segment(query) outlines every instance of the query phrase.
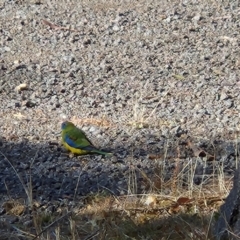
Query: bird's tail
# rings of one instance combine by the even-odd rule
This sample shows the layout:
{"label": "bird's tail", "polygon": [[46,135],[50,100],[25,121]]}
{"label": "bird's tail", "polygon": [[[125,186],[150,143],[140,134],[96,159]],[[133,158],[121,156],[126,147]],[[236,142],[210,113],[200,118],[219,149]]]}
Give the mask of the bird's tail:
{"label": "bird's tail", "polygon": [[95,150],[91,152],[96,153],[101,155],[110,156],[114,154],[112,153],[103,151],[99,150]]}

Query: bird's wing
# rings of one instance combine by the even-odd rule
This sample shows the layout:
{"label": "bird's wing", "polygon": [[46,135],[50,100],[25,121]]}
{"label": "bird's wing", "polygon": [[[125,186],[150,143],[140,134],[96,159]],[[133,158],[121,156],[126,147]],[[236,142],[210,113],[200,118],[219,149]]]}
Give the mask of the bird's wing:
{"label": "bird's wing", "polygon": [[85,136],[85,135],[77,131],[71,131],[66,133],[65,133],[63,138],[66,143],[71,147],[83,150],[90,151],[97,150]]}

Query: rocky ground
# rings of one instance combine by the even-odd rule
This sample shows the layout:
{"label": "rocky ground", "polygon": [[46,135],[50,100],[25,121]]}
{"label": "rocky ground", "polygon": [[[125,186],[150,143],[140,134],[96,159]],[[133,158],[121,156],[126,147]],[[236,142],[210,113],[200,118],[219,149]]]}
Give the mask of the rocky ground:
{"label": "rocky ground", "polygon": [[[58,201],[70,201],[91,193],[106,191],[117,195],[155,191],[170,194],[170,189],[161,187],[163,181],[169,180],[173,174],[177,175],[179,184],[186,187],[192,182],[197,185],[207,182],[222,169],[227,176],[231,177],[238,161],[238,147],[240,99],[239,93],[240,45],[239,21],[240,9],[238,1],[147,1],[124,1],[120,2],[99,0],[78,2],[74,1],[7,1],[0,2],[0,177],[0,189],[1,199],[27,197],[23,185],[32,188],[33,198],[41,202]],[[90,156],[71,156],[60,145],[60,123],[66,119],[71,120],[85,131],[94,144],[100,148],[113,151],[114,157]],[[15,167],[16,173],[10,164]]]}

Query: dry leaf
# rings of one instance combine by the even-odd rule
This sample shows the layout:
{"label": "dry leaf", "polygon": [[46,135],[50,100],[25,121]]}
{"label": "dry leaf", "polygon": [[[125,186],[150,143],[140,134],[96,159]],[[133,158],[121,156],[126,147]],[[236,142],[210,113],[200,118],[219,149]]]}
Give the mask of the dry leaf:
{"label": "dry leaf", "polygon": [[26,90],[28,89],[28,85],[25,83],[23,83],[19,85],[14,89],[19,92],[25,90]]}
{"label": "dry leaf", "polygon": [[174,78],[178,80],[185,80],[185,77],[181,75],[173,75]]}
{"label": "dry leaf", "polygon": [[188,203],[192,201],[192,199],[185,197],[180,197],[177,201],[177,202],[179,205],[183,205]]}
{"label": "dry leaf", "polygon": [[145,199],[144,204],[152,207],[156,206],[156,197],[151,195],[149,195],[148,197],[147,195],[146,201]]}
{"label": "dry leaf", "polygon": [[162,154],[149,154],[148,157],[150,160],[161,159],[163,159],[164,155]]}
{"label": "dry leaf", "polygon": [[208,153],[199,147],[195,145],[189,140],[187,142],[188,147],[192,149],[193,152],[195,157],[203,157],[201,158],[206,157],[207,159],[207,161],[212,161],[214,160],[214,156]]}

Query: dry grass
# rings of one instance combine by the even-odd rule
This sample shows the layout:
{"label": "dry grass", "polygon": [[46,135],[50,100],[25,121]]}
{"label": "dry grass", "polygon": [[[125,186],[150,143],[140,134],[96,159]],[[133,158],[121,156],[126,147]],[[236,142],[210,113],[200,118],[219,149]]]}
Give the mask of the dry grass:
{"label": "dry grass", "polygon": [[[205,183],[196,186],[193,182],[193,173],[196,166],[189,161],[185,167],[191,165],[189,172],[188,182],[183,189],[183,171],[176,170],[172,179],[165,182],[159,176],[154,180],[148,179],[144,172],[141,172],[149,186],[149,193],[140,195],[135,194],[138,184],[135,170],[129,173],[129,186],[128,195],[124,196],[116,196],[105,190],[96,194],[89,195],[84,198],[84,207],[76,207],[70,211],[65,207],[59,208],[53,213],[40,210],[40,206],[33,200],[31,192],[32,190],[31,181],[26,185],[19,176],[19,179],[24,186],[28,200],[28,204],[23,201],[10,199],[4,203],[3,207],[7,213],[6,216],[18,216],[20,221],[16,224],[1,220],[0,223],[3,226],[0,239],[107,239],[183,239],[212,239],[210,228],[214,217],[220,206],[223,202],[223,197],[227,195],[232,185],[230,180],[224,179],[223,171],[220,169],[218,174],[210,179]],[[30,210],[30,216],[27,222],[25,218],[26,212]],[[167,189],[170,194],[163,194]],[[163,164],[161,171],[165,171]]]}
{"label": "dry grass", "polygon": [[[120,197],[108,196],[102,193],[92,196],[88,196],[85,200],[87,205],[83,208],[72,210],[71,216],[67,215],[59,216],[61,214],[48,215],[43,213],[39,213],[34,216],[36,222],[31,227],[22,225],[17,226],[11,225],[17,237],[20,233],[24,238],[35,239],[36,235],[40,235],[38,239],[212,239],[210,233],[210,227],[214,212],[222,203],[222,199],[218,197],[194,198],[177,198],[161,195],[129,195]],[[40,232],[36,233],[35,226],[36,223]]]}

